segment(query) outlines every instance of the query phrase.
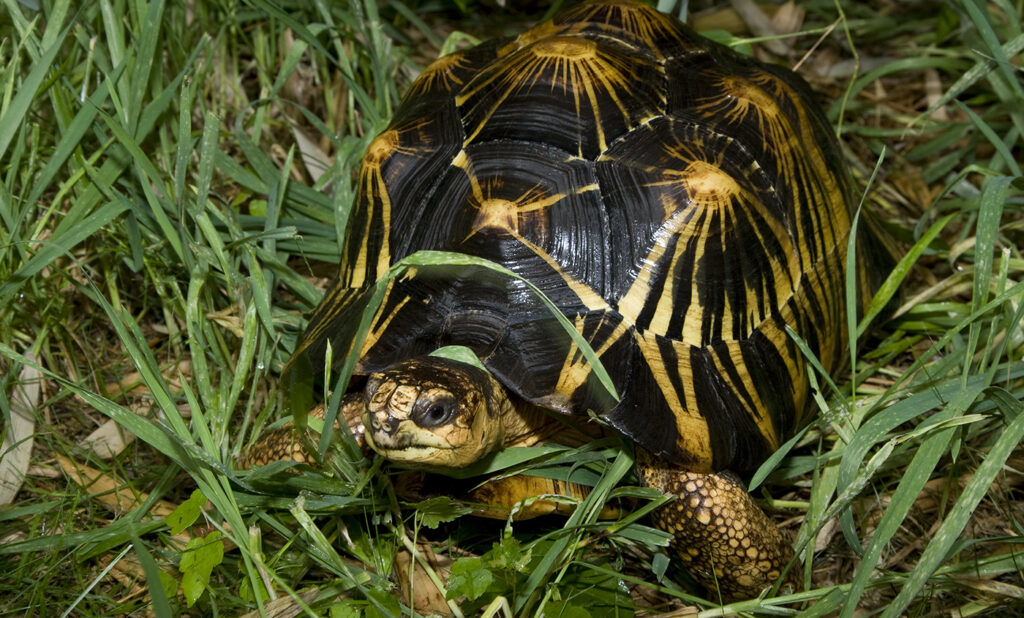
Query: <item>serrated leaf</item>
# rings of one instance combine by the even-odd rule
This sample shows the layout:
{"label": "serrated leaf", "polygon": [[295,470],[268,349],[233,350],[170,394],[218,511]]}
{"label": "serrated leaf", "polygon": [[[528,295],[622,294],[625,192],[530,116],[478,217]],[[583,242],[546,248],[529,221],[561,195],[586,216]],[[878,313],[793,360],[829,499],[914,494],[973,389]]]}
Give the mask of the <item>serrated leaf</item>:
{"label": "serrated leaf", "polygon": [[517,539],[511,536],[506,536],[499,542],[494,543],[491,550],[482,557],[487,565],[499,569],[521,573],[525,573],[528,569],[533,553],[529,550],[524,552],[521,545]]}
{"label": "serrated leaf", "polygon": [[371,604],[365,608],[364,615],[367,618],[392,618],[404,614],[400,605],[396,597],[390,591],[381,589],[366,588],[365,593]]}
{"label": "serrated leaf", "polygon": [[446,496],[437,496],[411,505],[416,511],[420,525],[433,529],[442,523],[449,522],[472,512],[472,508],[457,502]]}
{"label": "serrated leaf", "polygon": [[464,595],[469,600],[474,600],[482,596],[488,589],[494,580],[494,575],[489,569],[485,567],[484,562],[481,558],[463,558],[455,561],[452,565],[447,585],[446,600],[453,600]]}
{"label": "serrated leaf", "polygon": [[224,554],[224,545],[219,531],[213,531],[205,537],[192,539],[186,546],[179,565],[179,570],[183,575],[181,585],[186,598],[189,608],[197,601],[207,587],[213,568],[222,562]]}
{"label": "serrated leaf", "polygon": [[206,502],[206,498],[198,488],[192,492],[190,497],[179,505],[174,511],[165,518],[165,523],[169,526],[171,535],[177,535],[191,525],[198,519],[202,512],[202,508]]}
{"label": "serrated leaf", "polygon": [[346,602],[344,603],[332,605],[329,611],[330,618],[359,618],[361,615],[359,608],[350,602]]}

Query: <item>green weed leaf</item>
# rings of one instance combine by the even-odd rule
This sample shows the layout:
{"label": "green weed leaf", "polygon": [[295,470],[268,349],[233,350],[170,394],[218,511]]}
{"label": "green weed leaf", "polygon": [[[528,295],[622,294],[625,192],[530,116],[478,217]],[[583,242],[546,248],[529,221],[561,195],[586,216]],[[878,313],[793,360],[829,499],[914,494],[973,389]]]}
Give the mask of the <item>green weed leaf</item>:
{"label": "green weed leaf", "polygon": [[518,540],[511,536],[507,536],[499,543],[494,543],[491,549],[484,557],[489,566],[516,573],[527,573],[532,557],[532,552],[528,550],[524,551]]}
{"label": "green weed leaf", "polygon": [[202,512],[202,508],[206,502],[206,498],[198,488],[192,492],[190,497],[179,505],[173,512],[166,517],[165,521],[170,529],[169,531],[171,535],[177,535],[191,525],[198,519]]}
{"label": "green weed leaf", "polygon": [[453,600],[464,595],[469,600],[475,600],[481,597],[488,589],[494,580],[494,574],[485,567],[483,559],[479,558],[462,558],[453,563],[447,585],[446,599]]}
{"label": "green weed leaf", "polygon": [[330,608],[329,613],[330,618],[360,618],[361,614],[358,608],[350,602],[342,604],[335,604]]}
{"label": "green weed leaf", "polygon": [[445,496],[438,496],[411,505],[416,510],[419,524],[430,529],[435,529],[440,524],[452,521],[471,512],[472,508],[459,503]]}
{"label": "green weed leaf", "polygon": [[193,606],[202,594],[208,585],[213,568],[222,562],[224,554],[224,545],[219,531],[213,531],[205,537],[192,539],[187,545],[180,562],[179,569],[183,575],[181,584],[189,607]]}
{"label": "green weed leaf", "polygon": [[591,618],[592,614],[584,608],[573,604],[568,601],[560,601],[549,603],[545,606],[545,615],[557,616],[561,618]]}
{"label": "green weed leaf", "polygon": [[368,605],[364,613],[365,618],[391,618],[395,616],[403,615],[403,611],[396,597],[388,590],[367,588],[365,591],[367,598],[371,601],[371,605]]}

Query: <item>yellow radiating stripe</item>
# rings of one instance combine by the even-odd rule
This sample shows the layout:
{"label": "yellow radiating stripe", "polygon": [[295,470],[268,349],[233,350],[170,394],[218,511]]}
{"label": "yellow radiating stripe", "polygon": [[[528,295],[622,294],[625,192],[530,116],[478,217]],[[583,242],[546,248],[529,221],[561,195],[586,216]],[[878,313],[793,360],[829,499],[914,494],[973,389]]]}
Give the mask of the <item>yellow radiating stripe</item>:
{"label": "yellow radiating stripe", "polygon": [[678,235],[679,231],[687,225],[686,219],[690,213],[681,210],[669,217],[655,234],[651,248],[643,262],[644,266],[640,271],[627,292],[621,296],[618,302],[617,309],[627,322],[634,324],[645,307],[651,291],[651,278],[655,265],[659,263],[667,248],[670,238]]}
{"label": "yellow radiating stripe", "polygon": [[381,185],[382,194],[371,193],[368,200],[367,214],[364,227],[360,234],[360,244],[355,263],[348,266],[348,286],[357,289],[365,287],[371,279],[374,279],[376,274],[386,271],[390,265],[389,244],[389,228],[385,226],[382,232],[382,248],[377,257],[374,276],[368,277],[368,267],[370,260],[368,243],[374,228],[373,219],[375,209],[376,197],[381,197],[382,204],[381,209],[385,225],[390,224],[390,204],[382,205],[387,200],[382,197],[387,195],[386,190],[379,178],[379,171],[369,170],[363,170],[371,183],[376,176],[376,184]]}
{"label": "yellow radiating stripe", "polygon": [[474,198],[481,202],[483,201],[483,193],[477,177],[472,168],[471,162],[464,148],[453,159],[451,165],[464,171],[470,183],[472,193]]}
{"label": "yellow radiating stripe", "polygon": [[456,51],[439,58],[429,65],[414,82],[406,96],[407,100],[425,92],[435,89],[449,91],[456,86],[461,86],[463,82],[455,76],[455,71],[465,66],[467,55],[464,51]]}
{"label": "yellow radiating stripe", "polygon": [[357,289],[363,287],[366,277],[368,242],[371,224],[369,215],[366,220],[366,224],[365,228],[361,234],[360,248],[358,252],[355,264],[348,266],[348,280],[351,287]]}
{"label": "yellow radiating stripe", "polygon": [[[540,247],[523,236],[518,230],[503,226],[510,235],[527,247],[562,277],[566,284],[573,290],[588,309],[595,310],[605,310],[610,308],[606,300],[587,285],[572,278],[556,260]],[[529,212],[548,208],[564,198],[566,194],[557,194],[541,198],[533,198],[532,194],[539,192],[539,186],[534,186],[514,201],[517,213]],[[472,171],[472,163],[463,149],[452,164],[465,170],[470,181],[473,198],[481,207],[488,203],[489,197],[484,195],[484,190],[477,177]],[[578,188],[577,193],[599,189],[598,184],[591,184]],[[489,222],[499,220],[493,217],[485,220]],[[476,229],[469,233],[468,238],[480,229]]]}
{"label": "yellow radiating stripe", "polygon": [[[724,94],[710,99],[701,107],[702,113],[712,117],[723,117],[729,125],[755,124],[768,152],[774,151],[780,177],[774,180],[790,187],[794,196],[793,229],[797,235],[798,250],[804,263],[810,255],[807,245],[808,239],[801,233],[800,224],[804,200],[813,199],[819,196],[804,196],[799,189],[808,180],[796,172],[801,158],[794,151],[797,132],[774,100],[764,88],[777,85],[778,80],[770,75],[758,83],[736,76],[724,76],[719,79],[718,85]],[[814,137],[800,136],[802,141],[808,140],[814,144]],[[797,112],[802,115],[801,105],[794,105]],[[823,175],[828,175],[828,170],[818,170]],[[801,125],[805,124],[801,117]]]}
{"label": "yellow radiating stripe", "polygon": [[389,243],[391,227],[391,202],[387,187],[381,173],[379,164],[373,172],[373,178],[377,184],[381,208],[382,243],[380,253],[377,258],[377,265],[375,273],[375,278],[388,271],[391,263],[390,248]]}
{"label": "yellow radiating stripe", "polygon": [[[677,242],[672,257],[668,266],[666,281],[659,298],[656,309],[648,329],[664,337],[667,333],[670,321],[677,310],[675,300],[675,287],[676,279],[673,275],[676,269],[679,257],[686,252],[687,247],[685,242]],[[680,241],[685,240],[680,237]]]}
{"label": "yellow radiating stripe", "polygon": [[513,201],[516,205],[516,209],[517,213],[532,212],[548,208],[562,200],[567,196],[564,193],[554,194],[544,198],[531,198],[536,193],[542,193],[542,188],[538,184]]}
{"label": "yellow radiating stripe", "polygon": [[[677,434],[677,445],[682,451],[693,455],[695,459],[704,465],[705,469],[693,471],[709,473],[712,460],[712,452],[707,423],[697,411],[699,406],[692,388],[692,370],[689,362],[690,346],[683,342],[672,340],[671,344],[676,354],[678,365],[674,367],[667,367],[665,360],[658,346],[655,333],[635,331],[634,339],[675,418]],[[685,406],[669,377],[670,372],[679,375],[684,386]]]}
{"label": "yellow radiating stripe", "polygon": [[[566,397],[566,402],[576,390],[585,384],[593,369],[581,353],[573,340],[562,366],[556,388],[556,392]],[[597,357],[601,358],[613,344],[619,341],[624,334],[628,332],[629,325],[624,322],[619,322],[615,329],[594,351]],[[577,316],[574,321],[576,330],[582,337],[585,324],[584,316]],[[600,330],[600,323],[595,330],[595,336]]]}
{"label": "yellow radiating stripe", "polygon": [[553,23],[552,21],[546,21],[520,34],[511,42],[498,50],[498,57],[502,57],[507,56],[544,38],[557,35],[563,33],[566,29]]}
{"label": "yellow radiating stripe", "polygon": [[511,60],[506,63],[507,70],[503,72],[495,72],[471,89],[464,89],[455,99],[456,106],[461,108],[468,99],[495,81],[502,80],[496,88],[500,94],[491,106],[479,121],[473,133],[466,136],[463,143],[468,145],[489,122],[496,110],[515,92],[524,86],[520,80],[524,75],[536,75],[532,66],[544,66],[542,61],[529,62],[529,57],[525,63],[521,57],[519,60]]}
{"label": "yellow radiating stripe", "polygon": [[[696,284],[696,272],[692,272],[690,282],[692,289],[692,295],[683,320],[682,330],[679,334],[679,340],[691,346],[698,347],[703,345],[702,329],[705,321],[711,319],[701,297],[701,290]],[[698,269],[703,258],[713,211],[709,208],[698,218],[702,223],[702,229],[687,236],[699,238],[695,252],[693,268]],[[729,307],[723,307],[723,314],[727,311]],[[727,298],[723,298],[723,302],[728,303]]]}
{"label": "yellow radiating stripe", "polygon": [[314,312],[309,328],[302,338],[302,343],[293,353],[293,359],[303,352],[314,342],[319,341],[329,325],[347,304],[339,300],[345,292],[353,292],[353,290],[340,286],[342,281],[338,280],[330,287]]}
{"label": "yellow radiating stripe", "polygon": [[598,183],[593,183],[581,186],[574,192],[578,195],[588,192],[595,191],[599,191],[600,187]]}
{"label": "yellow radiating stripe", "polygon": [[[371,348],[376,344],[391,322],[399,313],[401,309],[410,299],[408,296],[404,297],[388,314],[382,321],[382,314],[389,303],[389,299],[395,282],[394,278],[388,280],[387,286],[380,305],[377,309],[375,313],[366,337],[360,350],[359,357],[361,359],[365,358]],[[410,268],[406,274],[414,270]],[[351,354],[351,348],[346,352]]]}
{"label": "yellow radiating stripe", "polygon": [[[588,64],[573,65],[574,70],[570,79],[571,86],[574,96],[577,117],[582,115],[584,111],[580,108],[578,95],[581,86],[586,95],[590,105],[591,112],[596,120],[594,124],[597,136],[598,151],[603,152],[607,147],[605,133],[603,125],[600,121],[601,114],[598,95],[592,81],[586,73]],[[580,143],[577,154],[582,157],[582,139]]]}
{"label": "yellow radiating stripe", "polygon": [[[360,187],[364,196],[362,202],[366,208],[365,226],[359,235],[360,245],[355,264],[348,265],[348,287],[361,288],[376,280],[376,276],[388,270],[391,261],[389,245],[391,216],[391,202],[387,185],[382,174],[382,166],[394,153],[403,151],[411,154],[412,149],[400,147],[400,132],[392,128],[380,134],[370,144],[363,158],[360,173]],[[370,262],[368,251],[368,243],[374,229],[374,218],[379,207],[380,213],[381,251],[376,257],[376,267],[372,276],[367,272]],[[351,232],[347,238],[353,238]]]}
{"label": "yellow radiating stripe", "polygon": [[[792,342],[788,334],[784,330],[777,327],[777,321],[770,320],[762,325],[761,332],[771,343],[781,357],[791,381],[789,388],[790,393],[793,398],[796,426],[800,425],[803,418],[808,411],[806,404],[808,393],[807,361]],[[799,330],[799,323],[794,311],[793,303],[785,303],[779,310],[781,322]],[[794,352],[795,356],[791,354],[790,349]]]}
{"label": "yellow radiating stripe", "polygon": [[[839,328],[819,328],[820,344],[819,358],[826,370],[831,372],[843,363],[841,356],[836,356],[836,351],[846,347],[847,333],[845,322],[845,302],[841,294],[843,289],[839,281],[828,281],[829,275],[837,271],[842,272],[843,262],[842,251],[837,250],[825,256],[808,275],[808,281],[814,285],[826,320],[832,320]],[[802,310],[809,320],[815,319],[809,308],[808,294],[799,298]]]}
{"label": "yellow radiating stripe", "polygon": [[[547,209],[568,197],[565,193],[546,195],[543,187],[538,183],[528,189],[517,197],[510,200],[492,197],[492,188],[501,186],[501,178],[493,179],[483,187],[479,185],[479,180],[474,177],[471,181],[472,201],[478,213],[474,221],[473,227],[462,242],[484,229],[501,229],[513,235],[518,234],[518,215]],[[589,191],[597,191],[600,187],[595,183],[578,187],[574,194],[579,195]]]}
{"label": "yellow radiating stripe", "polygon": [[[694,150],[686,144],[677,143],[673,146],[666,146],[665,153],[678,160],[693,160],[683,172],[673,172],[684,187],[692,202],[703,203],[722,212],[722,224],[723,236],[730,224],[739,221],[741,217],[752,220],[754,214],[767,225],[775,242],[784,248],[793,242],[793,236],[786,224],[767,208],[766,204],[744,189],[727,173],[721,170],[722,160],[726,151],[725,145],[734,144],[732,138],[717,132],[710,132],[723,141],[723,147],[712,161],[701,160],[709,153]],[[772,265],[777,294],[782,298],[787,298],[792,292],[792,284],[799,280],[800,270],[798,261],[787,258],[790,254],[787,250],[783,256],[772,258]],[[762,225],[751,225],[751,229],[758,237],[761,246],[767,246],[766,237],[762,231]],[[756,161],[748,172],[749,176],[758,173],[759,167]],[[787,270],[779,270],[780,265]]]}
{"label": "yellow radiating stripe", "polygon": [[[779,447],[778,437],[771,419],[766,412],[766,407],[754,385],[743,358],[739,342],[735,341],[726,342],[727,357],[722,357],[717,350],[710,349],[717,373],[728,385],[730,390],[735,393],[738,402],[746,408],[746,400],[739,394],[745,391],[753,402],[753,409],[747,409],[748,414],[756,423],[761,433],[765,438],[773,451]],[[733,378],[726,370],[726,364],[731,365],[738,377],[738,382],[733,382]]]}
{"label": "yellow radiating stripe", "polygon": [[[792,238],[795,242],[799,260],[789,255],[788,265],[773,263],[779,300],[783,300],[793,294],[799,297],[813,291],[823,305],[823,311],[829,312],[830,306],[839,301],[837,291],[841,286],[842,270],[821,264],[835,251],[843,252],[850,224],[848,205],[836,177],[825,164],[823,154],[801,99],[788,85],[771,75],[762,75],[748,81],[732,76],[720,78],[719,87],[730,95],[711,99],[701,107],[703,114],[725,118],[730,124],[755,123],[778,164],[778,181],[792,190]],[[785,98],[792,102],[796,117],[795,125],[780,109],[774,98]],[[786,266],[796,287],[787,293],[787,283],[779,275],[778,266]],[[812,287],[802,295],[799,290],[801,271],[807,275],[805,284]],[[809,234],[803,225],[804,216],[810,216],[815,230]],[[811,258],[816,252],[819,263],[811,267]]]}
{"label": "yellow radiating stripe", "polygon": [[575,19],[566,24],[567,31],[578,32],[592,23],[601,23],[601,13],[605,13],[603,24],[609,26],[615,21],[620,22],[622,30],[637,37],[659,58],[663,57],[661,51],[654,43],[660,38],[669,38],[678,42],[682,42],[674,25],[662,14],[645,5],[620,5],[599,3],[594,5],[580,5],[570,11]]}

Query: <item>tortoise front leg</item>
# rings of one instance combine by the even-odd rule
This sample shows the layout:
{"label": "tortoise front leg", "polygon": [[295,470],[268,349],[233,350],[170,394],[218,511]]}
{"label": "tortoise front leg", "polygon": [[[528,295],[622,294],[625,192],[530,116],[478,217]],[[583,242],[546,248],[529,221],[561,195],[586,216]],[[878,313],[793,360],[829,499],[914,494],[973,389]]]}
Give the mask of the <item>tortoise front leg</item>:
{"label": "tortoise front leg", "polygon": [[[307,444],[315,445],[320,438],[320,434],[307,427],[304,441],[293,423],[289,422],[279,428],[266,432],[244,455],[239,462],[239,468],[244,469],[265,465],[275,461],[294,461],[300,463],[307,463],[312,459],[306,448]],[[344,420],[360,448],[366,452],[370,452],[364,437],[365,432],[362,417],[365,406],[364,398],[361,392],[347,394],[341,402],[337,420],[334,427],[335,432],[340,430],[339,421]],[[308,417],[324,420],[325,416],[324,405],[320,404],[308,412]]]}
{"label": "tortoise front leg", "polygon": [[792,547],[779,529],[755,503],[738,478],[729,472],[713,474],[692,473],[667,467],[645,454],[640,457],[639,474],[644,483],[676,498],[653,513],[655,526],[672,534],[671,550],[709,591],[718,590],[726,601],[755,597],[777,580],[793,555]]}

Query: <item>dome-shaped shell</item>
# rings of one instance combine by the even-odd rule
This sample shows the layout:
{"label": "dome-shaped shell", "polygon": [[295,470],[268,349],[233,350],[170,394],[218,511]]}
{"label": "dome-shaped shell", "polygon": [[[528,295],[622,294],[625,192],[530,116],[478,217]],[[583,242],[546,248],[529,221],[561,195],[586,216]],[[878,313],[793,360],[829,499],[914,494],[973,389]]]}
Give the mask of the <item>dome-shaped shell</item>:
{"label": "dome-shaped shell", "polygon": [[[336,358],[358,353],[357,373],[369,372],[446,345],[468,345],[510,392],[563,412],[585,414],[589,408],[646,449],[694,470],[751,470],[798,424],[809,391],[804,360],[785,329],[792,326],[829,370],[837,365],[844,342],[843,272],[852,209],[835,138],[798,76],[769,67],[701,38],[671,18],[638,4],[588,4],[568,11],[509,42],[492,43],[444,57],[428,68],[413,86],[388,129],[370,144],[362,165],[357,203],[348,222],[339,276],[315,313],[291,366],[320,373],[328,341]],[[420,250],[453,251],[482,257],[506,267],[544,292],[591,345],[616,385],[618,403],[606,392],[566,332],[523,281],[482,267],[416,268],[389,283],[360,350],[352,349],[374,283],[397,261]]]}

